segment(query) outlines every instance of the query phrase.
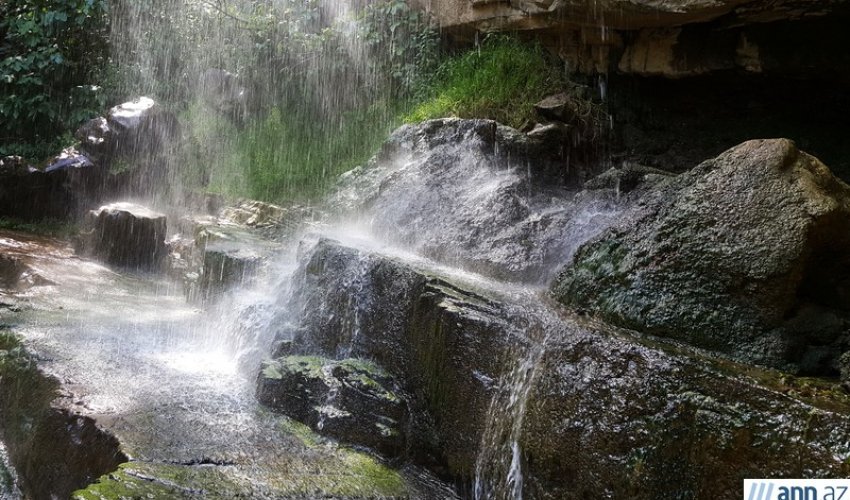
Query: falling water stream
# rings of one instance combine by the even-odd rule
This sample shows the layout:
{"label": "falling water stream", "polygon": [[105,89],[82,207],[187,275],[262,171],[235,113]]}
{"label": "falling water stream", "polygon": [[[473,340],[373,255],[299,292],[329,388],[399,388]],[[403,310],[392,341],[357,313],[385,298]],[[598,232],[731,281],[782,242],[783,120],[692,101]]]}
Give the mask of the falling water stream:
{"label": "falling water stream", "polygon": [[[303,492],[317,476],[323,476],[323,491],[378,496],[368,477],[351,470],[352,452],[360,462],[375,459],[334,446],[306,447],[285,430],[285,419],[259,407],[254,396],[257,365],[270,351],[289,297],[303,292],[288,277],[301,265],[296,248],[308,231],[302,230],[259,272],[260,279],[237,288],[216,303],[202,307],[185,301],[181,284],[162,277],[119,271],[74,255],[72,249],[54,240],[27,240],[19,235],[0,239],[3,252],[21,254],[50,284],[12,295],[19,306],[11,321],[47,372],[61,380],[64,396],[82,414],[94,417],[103,428],[117,436],[129,458],[137,462],[209,467],[225,471],[239,489],[259,498]],[[513,332],[529,340],[504,360],[507,375],[497,382],[478,452],[472,495],[478,500],[523,498],[523,453],[520,442],[526,406],[550,335],[538,294],[579,245],[612,223],[620,208],[610,192],[580,195],[535,187],[529,165],[513,165],[498,154],[475,127],[451,122],[444,125],[448,135],[424,145],[408,128],[395,138],[403,151],[394,158],[348,174],[335,194],[321,208],[328,214],[314,234],[339,240],[361,252],[385,255],[463,282],[471,282],[517,300],[509,304],[518,317],[533,318]],[[130,15],[114,28],[121,31],[117,60],[139,78],[136,87],[162,98],[174,55],[163,51],[145,17]],[[210,26],[206,37],[184,41],[180,88],[186,95],[165,97],[193,99],[205,91],[185,81],[202,81],[223,61],[232,61],[257,43],[243,31]],[[351,356],[370,311],[384,305],[372,303],[365,267],[348,269],[352,293],[344,307],[354,312],[342,327],[350,333],[349,343],[337,355]],[[421,469],[406,467],[401,471],[413,498],[452,498],[448,488]],[[196,23],[212,2],[175,2],[174,18]],[[178,216],[187,209],[182,200],[162,196],[148,185],[149,202]],[[231,137],[205,135],[207,154],[222,156],[235,147]],[[243,92],[253,92],[257,103],[279,75],[268,76],[239,91],[230,104],[241,102]],[[179,153],[167,157],[171,186],[187,181]],[[219,109],[199,107],[185,127],[197,132]],[[360,66],[369,65],[367,53],[352,36],[345,45]],[[326,105],[332,107],[340,92],[333,81],[321,83],[318,93],[330,92]],[[344,2],[321,2],[331,17],[345,17]],[[239,182],[230,171],[206,172],[216,182]],[[332,406],[337,393],[330,390],[325,406]],[[310,62],[321,76],[323,60]],[[353,490],[339,487],[340,483],[353,483]]]}

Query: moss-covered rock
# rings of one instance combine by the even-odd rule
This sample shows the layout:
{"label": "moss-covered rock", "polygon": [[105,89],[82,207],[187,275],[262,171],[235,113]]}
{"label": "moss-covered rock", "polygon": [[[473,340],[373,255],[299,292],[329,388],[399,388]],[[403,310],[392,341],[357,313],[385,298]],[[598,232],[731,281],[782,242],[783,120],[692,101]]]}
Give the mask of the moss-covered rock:
{"label": "moss-covered rock", "polygon": [[351,359],[335,361],[313,356],[288,356],[265,362],[259,375],[257,395],[260,402],[295,419],[307,424],[314,430],[352,444],[370,447],[390,456],[396,456],[404,450],[407,415],[407,405],[392,377],[375,364],[364,360]]}
{"label": "moss-covered rock", "polygon": [[681,340],[734,355],[739,358],[810,373],[837,373],[837,358],[850,344],[846,331],[850,297],[850,187],[834,177],[820,161],[798,150],[790,140],[748,141],[662,185],[619,224],[583,246],[557,280],[553,292],[560,301],[578,309],[589,311],[620,325]]}

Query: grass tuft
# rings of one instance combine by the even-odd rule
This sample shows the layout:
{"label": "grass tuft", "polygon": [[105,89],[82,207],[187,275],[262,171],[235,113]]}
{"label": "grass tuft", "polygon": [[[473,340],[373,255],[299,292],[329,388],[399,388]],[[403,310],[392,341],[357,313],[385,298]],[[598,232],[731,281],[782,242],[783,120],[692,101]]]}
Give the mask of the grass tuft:
{"label": "grass tuft", "polygon": [[478,48],[449,59],[442,64],[434,77],[422,92],[423,100],[404,117],[405,122],[417,122],[429,119],[450,116],[465,118],[489,118],[520,129],[534,121],[534,104],[546,96],[563,90],[568,83],[564,73],[539,44],[527,44],[506,36],[490,36]]}

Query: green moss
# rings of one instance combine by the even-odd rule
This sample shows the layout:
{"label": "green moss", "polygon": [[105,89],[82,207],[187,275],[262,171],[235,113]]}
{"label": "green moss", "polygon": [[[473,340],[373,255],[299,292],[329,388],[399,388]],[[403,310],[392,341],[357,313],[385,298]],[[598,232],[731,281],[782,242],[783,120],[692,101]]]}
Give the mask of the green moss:
{"label": "green moss", "polygon": [[491,36],[486,39],[480,47],[448,60],[441,65],[428,89],[422,91],[426,98],[405,117],[405,122],[416,122],[428,119],[450,116],[465,118],[490,118],[517,128],[529,123],[534,119],[534,104],[547,95],[564,90],[568,84],[566,77],[559,64],[552,60],[539,45],[525,44],[514,38],[503,36]]}
{"label": "green moss", "polygon": [[307,448],[314,448],[327,442],[324,438],[312,431],[310,427],[302,423],[287,417],[281,417],[278,428],[283,434],[294,437]]}
{"label": "green moss", "polygon": [[277,359],[273,363],[277,364],[274,370],[281,370],[277,372],[282,378],[280,371],[284,371],[294,373],[302,373],[305,377],[314,378],[324,378],[323,367],[328,361],[324,359],[316,356],[290,356]]}
{"label": "green moss", "polygon": [[74,492],[72,498],[76,500],[99,500],[155,498],[199,498],[214,495],[219,498],[244,496],[249,492],[249,488],[237,484],[223,473],[215,468],[140,462],[124,463],[115,471],[99,478],[97,482],[84,489]]}
{"label": "green moss", "polygon": [[362,388],[393,403],[399,402],[400,398],[377,379],[385,380],[389,380],[390,376],[383,368],[370,361],[359,359],[347,359],[342,361],[338,362],[338,366],[342,367],[346,372],[344,379],[348,383]]}
{"label": "green moss", "polygon": [[407,489],[404,481],[398,472],[377,461],[376,459],[362,453],[352,451],[348,451],[345,461],[352,475],[387,496],[400,496],[405,495]]}

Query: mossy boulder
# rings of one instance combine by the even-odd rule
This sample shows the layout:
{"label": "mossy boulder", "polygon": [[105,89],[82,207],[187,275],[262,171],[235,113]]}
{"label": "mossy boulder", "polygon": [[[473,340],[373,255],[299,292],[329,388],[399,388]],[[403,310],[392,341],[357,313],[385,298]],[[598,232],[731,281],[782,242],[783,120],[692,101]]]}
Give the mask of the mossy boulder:
{"label": "mossy boulder", "polygon": [[308,425],[316,431],[347,443],[369,447],[389,456],[397,456],[404,450],[407,415],[407,404],[391,376],[380,367],[368,361],[355,359],[336,361],[310,356],[289,356],[265,362],[259,376],[257,394],[259,401],[267,406]]}
{"label": "mossy boulder", "polygon": [[[373,359],[392,373],[410,399],[409,457],[463,484],[477,484],[482,498],[510,498],[504,487],[517,483],[528,498],[696,498],[711,491],[724,498],[739,494],[743,477],[842,477],[850,473],[850,398],[826,384],[821,389],[770,371],[703,357],[691,350],[660,344],[549,308],[535,295],[490,288],[483,282],[438,274],[439,269],[323,239],[307,254],[294,282],[297,292],[288,319],[296,324],[285,351],[352,355]],[[324,363],[296,356],[298,377],[317,372]],[[517,482],[513,471],[521,471],[523,482]]]}
{"label": "mossy boulder", "polygon": [[569,306],[598,315],[618,325],[676,339],[729,354],[742,359],[812,374],[838,374],[837,357],[850,346],[846,328],[850,301],[850,187],[833,176],[821,162],[798,149],[787,139],[748,141],[674,179],[666,181],[617,224],[583,246],[556,280],[553,290],[556,298]]}

